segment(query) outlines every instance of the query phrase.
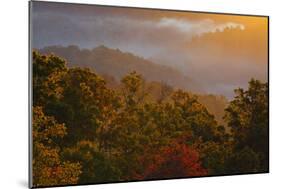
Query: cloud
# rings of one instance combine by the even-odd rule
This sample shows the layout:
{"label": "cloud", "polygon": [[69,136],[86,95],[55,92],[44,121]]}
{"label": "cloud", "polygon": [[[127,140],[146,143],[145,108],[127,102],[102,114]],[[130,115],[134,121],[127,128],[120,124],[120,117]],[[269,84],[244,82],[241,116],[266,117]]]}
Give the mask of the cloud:
{"label": "cloud", "polygon": [[32,22],[33,27],[32,36],[33,47],[38,48],[51,45],[77,45],[83,48],[92,48],[99,45],[103,45],[113,48],[118,48],[123,51],[129,52],[145,58],[150,59],[159,64],[163,64],[174,68],[182,72],[205,87],[208,92],[224,94],[229,97],[233,94],[232,90],[234,86],[246,86],[249,79],[253,77],[266,80],[267,76],[267,42],[266,27],[255,28],[262,23],[266,24],[264,19],[253,20],[253,18],[248,17],[248,22],[245,22],[246,17],[241,18],[236,16],[192,13],[178,13],[161,11],[156,13],[150,10],[124,9],[90,6],[60,6],[57,4],[43,4],[39,3],[33,7]]}
{"label": "cloud", "polygon": [[211,19],[204,19],[197,21],[190,21],[185,19],[165,18],[165,17],[160,19],[156,26],[162,28],[171,28],[171,27],[175,28],[181,32],[184,33],[190,33],[196,35],[201,35],[205,33],[214,32],[218,31],[222,32],[226,29],[237,29],[244,30],[245,28],[246,27],[242,24],[233,22],[227,22],[218,24],[214,21]]}

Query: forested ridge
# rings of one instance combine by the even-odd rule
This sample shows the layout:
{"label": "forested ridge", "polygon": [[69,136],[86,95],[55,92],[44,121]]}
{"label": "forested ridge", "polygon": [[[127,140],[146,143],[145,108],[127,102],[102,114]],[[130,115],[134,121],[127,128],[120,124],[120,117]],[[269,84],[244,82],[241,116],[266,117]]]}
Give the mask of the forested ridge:
{"label": "forested ridge", "polygon": [[203,89],[198,83],[194,82],[192,78],[186,76],[179,71],[167,66],[160,65],[128,52],[123,52],[118,49],[113,49],[102,45],[92,49],[81,49],[77,46],[72,45],[68,46],[48,46],[38,50],[39,52],[46,55],[55,54],[65,59],[68,63],[68,67],[92,68],[95,72],[97,74],[101,76],[105,79],[107,87],[115,89],[119,89],[121,84],[120,80],[127,74],[136,70],[146,81],[145,86],[153,97],[158,98],[161,91],[161,82],[168,86],[173,86],[174,89],[180,88],[187,91],[195,93],[198,95],[198,101],[204,105],[205,105],[209,112],[212,113],[220,124],[225,124],[222,118],[224,114],[224,110],[228,104],[227,99],[223,96],[202,93]]}
{"label": "forested ridge", "polygon": [[[110,80],[110,76],[97,74],[94,68],[68,66],[65,60],[55,55],[43,55],[37,51],[33,51],[33,124],[33,186],[44,186],[95,183],[172,178],[176,178],[215,175],[268,172],[268,84],[254,79],[250,79],[247,91],[241,88],[235,90],[235,98],[228,103],[224,111],[223,121],[218,122],[210,111],[200,100],[200,96],[159,81],[146,81],[141,74],[133,70],[121,77],[118,85],[114,85],[115,79]],[[225,128],[231,128],[228,133]]]}
{"label": "forested ridge", "polygon": [[175,87],[187,89],[198,92],[204,90],[197,83],[187,76],[183,74],[179,71],[168,66],[157,64],[151,61],[135,55],[131,53],[122,51],[118,49],[113,49],[102,45],[92,49],[80,49],[78,46],[72,45],[66,47],[62,46],[49,46],[39,49],[39,52],[46,54],[51,54],[53,53],[66,59],[68,63],[69,67],[82,67],[93,68],[97,74],[104,74],[112,76],[118,80],[122,79],[126,74],[137,70],[146,80],[151,81],[163,81],[170,85],[172,85]]}

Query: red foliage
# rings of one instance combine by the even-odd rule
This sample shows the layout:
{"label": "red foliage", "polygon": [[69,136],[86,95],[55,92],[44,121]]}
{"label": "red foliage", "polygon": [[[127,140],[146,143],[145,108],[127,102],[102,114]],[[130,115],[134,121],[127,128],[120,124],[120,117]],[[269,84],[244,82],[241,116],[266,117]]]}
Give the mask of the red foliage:
{"label": "red foliage", "polygon": [[143,175],[138,179],[149,179],[178,178],[185,177],[202,176],[207,175],[207,170],[202,167],[199,159],[199,155],[197,151],[185,144],[173,143],[168,147],[164,148],[155,155],[153,155],[152,160],[149,165],[146,166]]}

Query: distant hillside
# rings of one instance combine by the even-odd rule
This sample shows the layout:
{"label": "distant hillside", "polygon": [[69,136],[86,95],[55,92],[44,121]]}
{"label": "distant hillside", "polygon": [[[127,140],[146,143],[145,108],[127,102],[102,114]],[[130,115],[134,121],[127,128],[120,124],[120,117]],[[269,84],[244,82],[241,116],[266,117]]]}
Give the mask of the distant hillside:
{"label": "distant hillside", "polygon": [[70,67],[76,66],[93,68],[96,72],[102,75],[107,75],[115,77],[118,80],[128,73],[133,71],[137,71],[138,73],[142,74],[145,79],[149,81],[153,81],[164,82],[176,88],[183,88],[183,89],[195,92],[203,92],[199,85],[195,83],[192,79],[182,74],[181,72],[167,66],[156,64],[150,61],[140,57],[134,55],[130,53],[123,52],[118,49],[111,49],[104,46],[100,46],[91,50],[87,49],[81,49],[76,46],[70,46],[66,47],[60,46],[51,46],[38,50],[44,54],[48,54],[53,53],[66,59]]}

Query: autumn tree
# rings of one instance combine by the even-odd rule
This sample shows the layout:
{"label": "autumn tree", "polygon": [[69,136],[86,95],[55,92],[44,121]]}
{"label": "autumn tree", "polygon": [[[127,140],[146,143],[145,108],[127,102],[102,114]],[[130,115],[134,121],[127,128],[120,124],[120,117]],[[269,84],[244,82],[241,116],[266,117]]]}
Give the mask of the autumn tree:
{"label": "autumn tree", "polygon": [[122,83],[122,95],[124,98],[125,103],[127,106],[128,107],[133,107],[138,104],[144,101],[145,96],[147,95],[144,89],[144,80],[140,74],[137,74],[135,71],[130,73],[127,76],[123,77],[121,81]]}
{"label": "autumn tree", "polygon": [[62,79],[63,97],[59,102],[55,102],[48,107],[51,114],[56,116],[59,121],[65,121],[68,129],[68,134],[65,139],[69,145],[74,144],[80,140],[100,140],[102,143],[101,139],[98,139],[97,132],[101,132],[109,125],[111,120],[110,116],[114,113],[119,105],[118,98],[112,90],[106,88],[104,80],[89,69],[70,68]]}
{"label": "autumn tree", "polygon": [[145,168],[144,173],[142,179],[153,179],[174,178],[178,178],[198,176],[203,176],[207,175],[207,170],[202,167],[199,159],[199,155],[197,151],[193,149],[189,146],[185,144],[178,143],[172,143],[155,154],[153,154],[153,161]]}
{"label": "autumn tree", "polygon": [[61,58],[54,55],[48,55],[50,56],[42,55],[36,51],[33,51],[32,57],[33,61],[32,67],[33,73],[32,71],[33,87],[33,105],[36,106],[42,106],[44,107],[48,102],[60,99],[63,95],[61,94],[63,89],[60,85],[61,78],[64,74],[67,69],[66,66],[66,61]]}
{"label": "autumn tree", "polygon": [[190,94],[181,90],[175,91],[172,97],[172,98],[176,115],[180,115],[173,121],[179,125],[177,126],[183,128],[181,129],[185,129],[187,128],[191,129],[195,138],[193,139],[197,139],[202,138],[203,141],[213,140],[215,135],[215,131],[217,126],[217,123],[212,114],[210,114],[204,106],[198,102],[197,97]]}
{"label": "autumn tree", "polygon": [[[43,55],[35,51],[33,55],[33,175],[35,186],[59,185],[81,183],[79,184],[150,179],[171,178],[257,172],[268,170],[268,84],[255,80],[250,81],[248,90],[236,89],[236,97],[231,101],[226,109],[224,121],[227,125],[217,123],[216,118],[210,111],[221,116],[225,103],[224,99],[218,99],[214,96],[204,97],[195,95],[183,90],[174,88],[164,83],[156,82],[146,82],[141,74],[134,71],[127,74],[118,83],[110,76],[100,76],[93,69],[76,67],[69,67],[66,61],[54,55]],[[222,102],[217,113],[215,105],[217,101]],[[208,109],[204,104],[204,99],[207,99]],[[75,52],[76,47],[69,47]]]}
{"label": "autumn tree", "polygon": [[65,68],[66,62],[63,60],[53,55],[47,56],[34,52],[33,59],[34,90],[37,92],[34,96],[34,104],[38,104],[42,105],[42,111],[54,118],[58,124],[62,124],[67,131],[64,137],[55,137],[53,141],[58,147],[80,149],[80,140],[84,141],[87,140],[97,146],[98,150],[95,151],[95,155],[92,161],[83,161],[86,155],[83,150],[79,151],[80,159],[75,155],[62,156],[58,153],[58,157],[71,162],[81,162],[84,174],[80,175],[79,182],[85,182],[87,173],[94,168],[95,180],[102,180],[104,177],[99,174],[102,170],[96,169],[97,162],[95,158],[98,152],[100,157],[109,158],[106,153],[111,150],[107,142],[110,138],[107,133],[119,105],[119,100],[114,91],[106,88],[104,80],[89,69],[73,68]]}
{"label": "autumn tree", "polygon": [[33,110],[33,148],[33,167],[32,171],[33,175],[33,182],[34,186],[48,186],[57,185],[76,184],[78,180],[81,173],[81,166],[79,162],[71,163],[67,161],[63,161],[60,157],[60,153],[61,149],[54,143],[54,139],[64,137],[66,134],[66,128],[64,124],[58,124],[53,117],[47,116],[43,112],[41,107],[34,107]]}

